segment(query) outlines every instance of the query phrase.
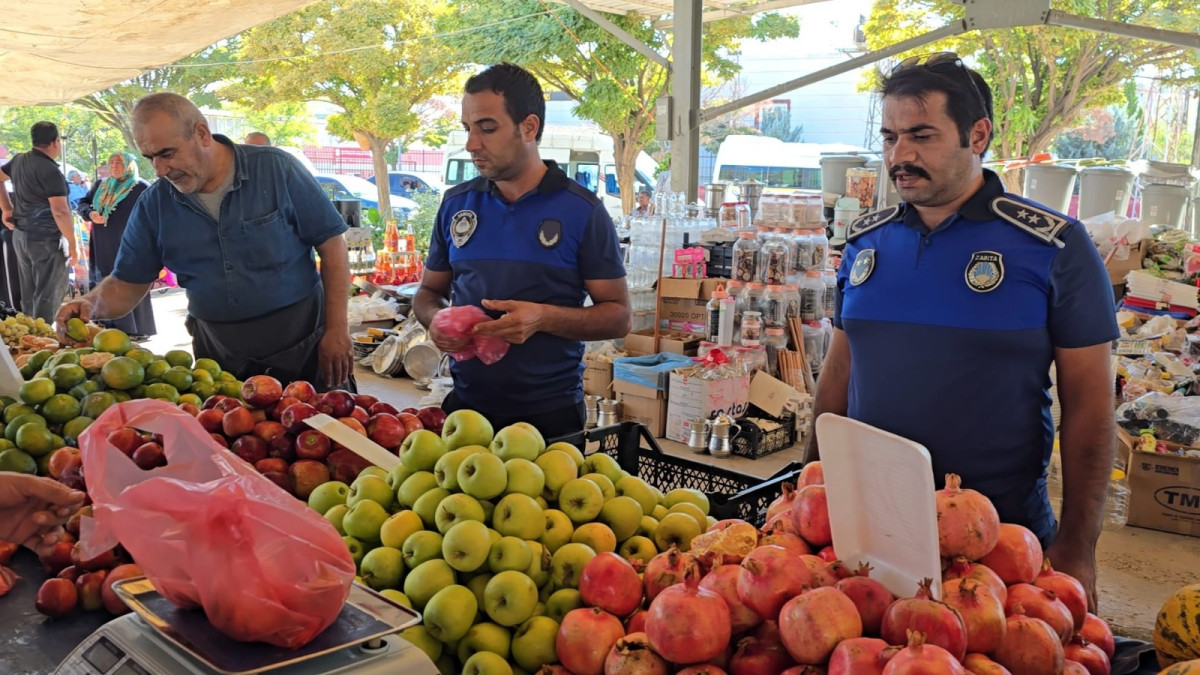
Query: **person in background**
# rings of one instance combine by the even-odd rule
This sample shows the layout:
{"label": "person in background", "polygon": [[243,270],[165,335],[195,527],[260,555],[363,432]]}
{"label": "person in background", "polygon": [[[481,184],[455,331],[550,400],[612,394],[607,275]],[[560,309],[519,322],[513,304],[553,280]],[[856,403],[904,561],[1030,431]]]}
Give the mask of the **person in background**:
{"label": "person in background", "polygon": [[5,471],[0,471],[0,541],[8,541],[22,545],[38,554],[46,553],[60,538],[63,533],[62,525],[83,505],[86,494],[72,489],[50,478]]}
{"label": "person in background", "polygon": [[[545,98],[536,77],[515,65],[499,63],[468,79],[462,104],[462,125],[468,134],[466,148],[481,175],[445,193],[431,237],[425,273],[413,303],[414,311],[440,350],[455,353],[467,343],[442,334],[432,323],[435,316],[451,304],[480,306],[495,319],[475,325],[475,334],[501,338],[511,345],[505,357],[490,366],[476,359],[452,363],[454,388],[441,406],[448,412],[467,407],[485,415],[497,429],[517,421],[529,422],[548,439],[584,429],[582,341],[621,338],[630,331],[631,318],[624,270],[612,221],[597,196],[568,177],[554,161],[542,161],[537,150],[545,119]],[[593,305],[583,306],[589,295]]]}
{"label": "person in background", "polygon": [[[19,274],[19,266],[13,241],[14,231],[7,227],[2,227],[0,231],[0,302],[14,311],[21,311],[21,294]],[[16,198],[9,193],[10,203]],[[0,184],[0,190],[5,188]]]}
{"label": "person in background", "polygon": [[18,154],[0,168],[0,183],[12,179],[14,197],[10,201],[7,190],[0,190],[0,210],[5,227],[14,230],[13,241],[18,263],[21,292],[21,311],[29,316],[51,322],[69,287],[69,270],[78,262],[78,252],[72,215],[68,201],[68,184],[55,161],[61,155],[61,142],[56,125],[49,122],[37,122],[31,128],[32,150]]}
{"label": "person in background", "polygon": [[247,134],[243,141],[243,144],[261,146],[271,146],[271,141],[266,133],[255,131]]}
{"label": "person in background", "polygon": [[73,209],[77,208],[78,202],[90,189],[86,178],[82,173],[77,170],[72,170],[67,174],[68,184],[68,201],[71,208]]}
{"label": "person in background", "polygon": [[629,215],[632,217],[648,217],[654,215],[654,208],[651,202],[651,194],[645,190],[637,192],[636,199],[636,204]]}
{"label": "person in background", "polygon": [[[112,273],[126,226],[140,195],[149,187],[149,183],[140,179],[136,157],[131,153],[114,153],[108,160],[109,176],[99,181],[80,201],[76,211],[82,218],[92,224],[89,245],[89,257],[93,284],[97,284]],[[106,322],[109,326],[123,331],[136,340],[142,340],[157,333],[151,299],[147,294],[127,316]]]}
{"label": "person in background", "polygon": [[[348,331],[349,267],[347,246],[342,234],[348,227],[309,172],[294,157],[277,148],[236,144],[226,137],[213,134],[199,109],[184,97],[164,91],[140,99],[132,112],[134,138],[141,153],[152,163],[159,179],[134,204],[112,273],[84,297],[64,304],[57,314],[59,340],[72,344],[64,329],[69,318],[112,319],[126,315],[140,303],[165,266],[173,272],[188,295],[188,326],[195,356],[213,358],[240,380],[255,374],[270,374],[282,381],[307,380],[319,388],[353,388],[353,350]],[[322,257],[319,273],[315,264],[314,250]]]}

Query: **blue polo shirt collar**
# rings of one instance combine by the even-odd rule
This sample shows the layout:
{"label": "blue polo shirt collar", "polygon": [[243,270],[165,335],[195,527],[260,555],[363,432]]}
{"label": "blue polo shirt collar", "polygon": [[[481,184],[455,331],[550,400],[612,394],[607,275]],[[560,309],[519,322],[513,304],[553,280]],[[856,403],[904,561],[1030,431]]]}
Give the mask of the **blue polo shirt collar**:
{"label": "blue polo shirt collar", "polygon": [[[213,134],[214,140],[229,147],[234,152],[234,178],[229,191],[238,190],[246,179],[248,170],[246,156],[231,139],[221,134]],[[188,197],[167,181],[170,193],[176,201],[195,209]]]}
{"label": "blue polo shirt collar", "polygon": [[902,219],[906,226],[924,236],[929,236],[947,229],[963,219],[978,222],[990,221],[996,217],[990,206],[993,199],[1005,193],[1003,182],[994,171],[983,169],[984,183],[979,190],[966,201],[955,214],[932,231],[927,229],[916,208],[908,208],[908,204],[901,204]]}
{"label": "blue polo shirt collar", "polygon": [[[548,194],[566,188],[569,180],[565,173],[554,160],[543,160],[547,170],[538,185],[531,191],[520,197],[517,201],[521,201],[534,194]],[[495,183],[491,179],[477,182],[472,189],[481,192],[486,192],[500,200],[505,201]]]}

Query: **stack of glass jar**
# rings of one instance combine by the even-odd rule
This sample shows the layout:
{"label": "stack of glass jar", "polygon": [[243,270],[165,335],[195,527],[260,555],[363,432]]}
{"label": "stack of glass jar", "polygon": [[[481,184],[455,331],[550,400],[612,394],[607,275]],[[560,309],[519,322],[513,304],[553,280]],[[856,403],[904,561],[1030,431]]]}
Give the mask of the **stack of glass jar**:
{"label": "stack of glass jar", "polygon": [[[700,204],[685,204],[685,193],[655,193],[653,201],[656,215],[643,217],[631,217],[627,219],[630,242],[626,259],[627,281],[631,290],[651,289],[659,278],[671,276],[675,250],[685,246],[685,235],[690,245],[696,245],[700,240],[701,233],[716,226],[716,221],[706,217],[704,207]],[[666,229],[665,252],[662,251],[664,220]]]}

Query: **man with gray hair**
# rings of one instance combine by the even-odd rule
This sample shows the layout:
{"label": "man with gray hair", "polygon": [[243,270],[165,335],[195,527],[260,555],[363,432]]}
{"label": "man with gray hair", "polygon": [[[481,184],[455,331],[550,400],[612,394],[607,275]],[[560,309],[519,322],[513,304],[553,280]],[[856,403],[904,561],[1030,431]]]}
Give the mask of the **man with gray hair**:
{"label": "man with gray hair", "polygon": [[[63,305],[57,316],[60,337],[65,339],[65,325],[69,318],[96,319],[117,318],[134,309],[164,266],[171,270],[188,293],[188,325],[196,357],[214,358],[239,379],[266,373],[283,381],[308,380],[319,388],[353,388],[353,351],[348,332],[347,309],[350,279],[347,248],[342,234],[348,227],[307,170],[288,154],[276,148],[239,144],[212,132],[198,108],[182,96],[157,92],[141,99],[133,110],[133,133],[139,150],[152,164],[159,180],[143,193],[130,216],[112,274],[83,298]],[[321,257],[320,273],[315,266],[314,249]]]}

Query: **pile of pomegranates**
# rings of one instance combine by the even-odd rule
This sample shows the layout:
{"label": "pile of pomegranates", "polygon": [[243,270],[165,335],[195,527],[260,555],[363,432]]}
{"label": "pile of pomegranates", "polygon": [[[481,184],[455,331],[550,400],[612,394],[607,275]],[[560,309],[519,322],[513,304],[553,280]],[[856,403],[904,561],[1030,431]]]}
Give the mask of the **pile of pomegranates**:
{"label": "pile of pomegranates", "polygon": [[821,463],[812,462],[770,507],[756,546],[745,546],[746,522],[735,520],[720,521],[705,533],[705,545],[684,553],[672,547],[642,567],[610,552],[595,556],[584,569],[580,590],[586,606],[570,612],[564,620],[557,645],[558,665],[545,672],[569,672],[577,675],[687,673],[750,675],[825,673],[829,675],[975,674],[1060,675],[1067,673],[1108,674],[1115,644],[1105,621],[1087,611],[1087,597],[1081,582],[1052,568],[1035,536],[1023,526],[1001,523],[993,504],[979,492],[963,488],[958,475],[947,475],[946,487],[936,493],[940,553],[944,562],[942,580],[924,579],[909,597],[895,598],[883,584],[870,578],[867,562],[852,571],[834,553]]}

